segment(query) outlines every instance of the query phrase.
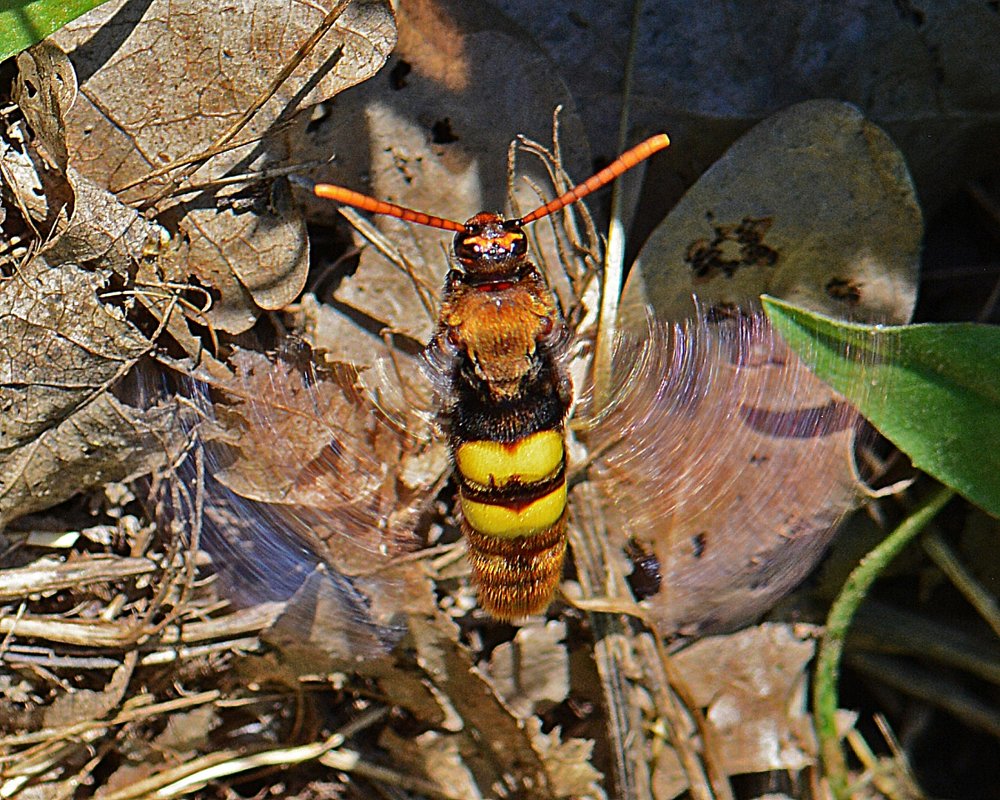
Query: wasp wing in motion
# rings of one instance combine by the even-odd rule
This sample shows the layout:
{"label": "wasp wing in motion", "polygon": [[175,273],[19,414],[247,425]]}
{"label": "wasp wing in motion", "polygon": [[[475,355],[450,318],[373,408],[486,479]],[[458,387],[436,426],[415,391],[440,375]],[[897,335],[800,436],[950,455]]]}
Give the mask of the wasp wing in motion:
{"label": "wasp wing in motion", "polygon": [[594,417],[586,442],[596,456],[590,473],[606,500],[609,530],[623,537],[644,576],[646,603],[662,634],[696,635],[739,627],[760,615],[804,578],[824,552],[844,514],[857,506],[862,491],[853,456],[855,436],[863,422],[853,407],[816,378],[783,343],[762,314],[737,313],[722,319],[693,321],[675,326],[650,322],[648,338],[621,337],[615,356],[616,379],[611,402]]}
{"label": "wasp wing in motion", "polygon": [[[319,368],[302,344],[272,356],[239,349],[231,359],[236,374],[212,400],[204,390],[196,395],[205,422],[196,431],[208,457],[203,524],[205,543],[237,602],[281,600],[297,593],[293,613],[284,615],[282,636],[315,641],[339,656],[364,656],[391,646],[402,630],[401,612],[421,598],[420,586],[426,586],[418,565],[394,565],[393,560],[421,545],[416,529],[427,502],[428,488],[442,471],[405,469],[408,462],[421,458],[420,441],[386,422],[367,394],[359,389],[358,370],[344,363]],[[403,480],[403,473],[422,476],[414,485]]]}

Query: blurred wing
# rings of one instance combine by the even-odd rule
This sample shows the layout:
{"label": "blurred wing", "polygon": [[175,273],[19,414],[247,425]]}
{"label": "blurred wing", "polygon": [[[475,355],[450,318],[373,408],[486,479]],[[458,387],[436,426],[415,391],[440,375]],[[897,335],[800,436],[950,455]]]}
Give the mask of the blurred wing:
{"label": "blurred wing", "polygon": [[202,536],[223,580],[239,603],[295,599],[282,621],[283,635],[321,642],[329,651],[356,657],[389,647],[401,632],[401,613],[422,597],[419,586],[426,583],[417,564],[395,564],[397,558],[423,543],[416,530],[429,501],[428,490],[440,477],[447,462],[441,446],[434,446],[389,423],[360,384],[358,370],[344,363],[318,367],[304,345],[291,345],[275,356],[239,349],[231,359],[235,375],[212,402],[203,387],[194,395],[205,421],[195,433],[207,456]]}
{"label": "blurred wing", "polygon": [[647,339],[621,337],[615,356],[616,381],[610,402],[593,420],[586,442],[596,456],[590,473],[606,501],[609,529],[621,537],[646,573],[647,604],[662,633],[700,634],[737,627],[759,616],[806,576],[828,545],[842,516],[857,505],[862,490],[853,459],[854,438],[863,421],[852,407],[810,373],[757,312],[713,321],[701,320],[673,326],[651,322]]}

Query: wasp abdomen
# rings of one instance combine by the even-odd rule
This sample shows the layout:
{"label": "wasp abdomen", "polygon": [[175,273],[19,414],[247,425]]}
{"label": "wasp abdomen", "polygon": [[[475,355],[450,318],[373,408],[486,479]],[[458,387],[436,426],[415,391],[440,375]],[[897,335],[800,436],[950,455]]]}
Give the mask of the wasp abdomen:
{"label": "wasp abdomen", "polygon": [[[466,440],[453,431],[453,456],[460,489],[462,525],[469,547],[469,557],[481,607],[499,619],[512,619],[541,611],[548,605],[560,579],[566,546],[565,525],[567,496],[565,446],[562,419],[566,409],[553,397],[557,389],[550,383],[548,392],[535,392],[528,398],[533,412],[512,421],[508,415],[487,414],[480,417],[495,424],[485,424],[482,431],[491,437]],[[536,407],[558,406],[558,417],[541,430],[531,424],[545,418]],[[526,426],[528,432],[513,441],[497,435]],[[455,414],[467,415],[471,409],[460,405]]]}

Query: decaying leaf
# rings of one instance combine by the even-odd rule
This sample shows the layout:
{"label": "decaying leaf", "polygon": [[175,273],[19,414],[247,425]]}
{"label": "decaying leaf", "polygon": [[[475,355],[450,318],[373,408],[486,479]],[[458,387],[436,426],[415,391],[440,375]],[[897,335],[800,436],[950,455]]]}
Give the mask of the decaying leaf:
{"label": "decaying leaf", "polygon": [[499,695],[518,717],[527,719],[537,713],[539,708],[563,701],[569,692],[569,675],[568,654],[562,642],[566,634],[565,623],[554,621],[542,625],[528,624],[520,628],[512,641],[503,643],[494,650],[490,663],[489,677]]}
{"label": "decaying leaf", "polygon": [[[278,2],[223,10],[194,3],[179,14],[170,2],[155,2],[139,7],[112,1],[75,21],[58,33],[54,40],[67,50],[79,74],[79,98],[65,119],[69,159],[85,175],[132,204],[153,198],[163,185],[163,179],[144,182],[152,170],[205,151],[249,109],[320,23],[326,12],[322,7]],[[219,294],[208,318],[217,328],[237,332],[252,326],[259,309],[280,309],[295,299],[304,286],[308,257],[303,223],[279,190],[247,197],[233,190],[202,189],[158,209],[171,230],[171,245],[158,262],[159,277],[184,283],[190,275]],[[349,3],[334,26],[235,139],[247,145],[213,159],[197,177],[199,183],[301,158],[295,148],[309,119],[297,113],[372,75],[382,64],[395,40],[390,13],[385,3]]]}
{"label": "decaying leaf", "polygon": [[921,213],[902,156],[887,136],[849,105],[830,101],[815,101],[797,105],[766,120],[740,139],[686,194],[645,245],[624,293],[628,319],[641,322],[648,303],[660,319],[675,320],[690,317],[692,294],[704,305],[740,304],[765,292],[833,316],[878,322],[907,322],[914,307],[922,230]]}
{"label": "decaying leaf", "polygon": [[66,263],[55,269],[38,257],[22,267],[18,280],[6,280],[0,287],[5,312],[0,345],[3,349],[2,383],[5,401],[0,446],[6,451],[32,442],[44,431],[63,420],[107,390],[114,380],[123,376],[148,349],[149,343],[125,320],[119,310],[102,301],[99,294],[104,288],[101,277]]}
{"label": "decaying leaf", "polygon": [[60,48],[46,40],[17,57],[18,70],[13,98],[24,115],[34,134],[39,150],[43,153],[50,168],[64,173],[68,165],[68,154],[65,136],[65,115],[76,101],[78,88],[76,80],[76,74],[70,61]]}
{"label": "decaying leaf", "polygon": [[3,208],[0,212],[0,241],[22,241],[23,248],[14,248],[15,258],[33,252],[39,245],[38,240],[53,236],[69,214],[73,204],[72,192],[65,175],[68,160],[62,118],[76,97],[76,81],[72,66],[58,47],[43,43],[18,56],[16,80],[12,89],[12,97],[23,119],[15,113],[4,114],[4,135],[0,137],[0,186],[3,190]]}
{"label": "decaying leaf", "polygon": [[606,794],[601,787],[600,782],[603,776],[596,770],[591,762],[594,746],[594,741],[572,738],[563,740],[559,730],[555,729],[548,733],[542,731],[537,717],[533,717],[526,722],[532,730],[536,748],[542,756],[554,797],[563,798],[605,798]]}
{"label": "decaying leaf", "polygon": [[164,464],[183,443],[177,420],[178,410],[170,405],[144,410],[125,405],[109,394],[101,393],[96,398],[25,445],[0,455],[2,478],[0,482],[0,518],[6,521],[30,512],[48,508],[82,491],[103,485],[110,481],[127,480],[150,473]]}
{"label": "decaying leaf", "polygon": [[706,710],[706,715],[719,737],[725,769],[732,774],[745,774],[775,770],[799,771],[814,762],[816,746],[807,707],[807,667],[814,653],[816,629],[779,624],[763,624],[727,637],[712,637],[696,643],[674,657],[677,671],[684,676],[697,676],[698,680],[689,683],[695,703]]}
{"label": "decaying leaf", "polygon": [[[411,633],[420,666],[439,694],[442,702],[448,703],[457,720],[455,736],[466,769],[474,776],[476,787],[505,786],[510,792],[533,792],[540,796],[551,796],[546,765],[523,723],[508,710],[472,662],[468,651],[457,643],[455,625],[439,614],[433,616],[411,619]],[[440,741],[435,737],[425,744],[432,745],[427,755],[443,750]]]}
{"label": "decaying leaf", "polygon": [[0,518],[5,520],[55,504],[86,488],[148,472],[165,458],[179,440],[173,411],[167,408],[140,410],[111,397],[110,387],[127,373],[150,347],[148,341],[125,320],[119,309],[102,301],[103,279],[67,263],[54,269],[40,255],[23,266],[16,279],[0,282],[0,304],[6,309],[0,334],[0,393],[4,410],[0,431]]}
{"label": "decaying leaf", "polygon": [[50,728],[66,727],[93,719],[99,719],[107,715],[119,706],[125,696],[134,668],[134,664],[123,664],[114,671],[107,685],[98,691],[86,690],[79,690],[62,695],[45,709],[44,726]]}

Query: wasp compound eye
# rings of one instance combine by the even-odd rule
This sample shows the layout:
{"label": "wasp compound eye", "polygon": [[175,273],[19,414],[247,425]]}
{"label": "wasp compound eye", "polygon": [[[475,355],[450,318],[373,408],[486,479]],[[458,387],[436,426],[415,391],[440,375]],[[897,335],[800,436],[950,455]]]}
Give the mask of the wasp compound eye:
{"label": "wasp compound eye", "polygon": [[463,231],[455,236],[454,243],[454,251],[457,258],[462,262],[473,261],[481,257],[483,252],[482,247],[482,239],[478,235]]}

